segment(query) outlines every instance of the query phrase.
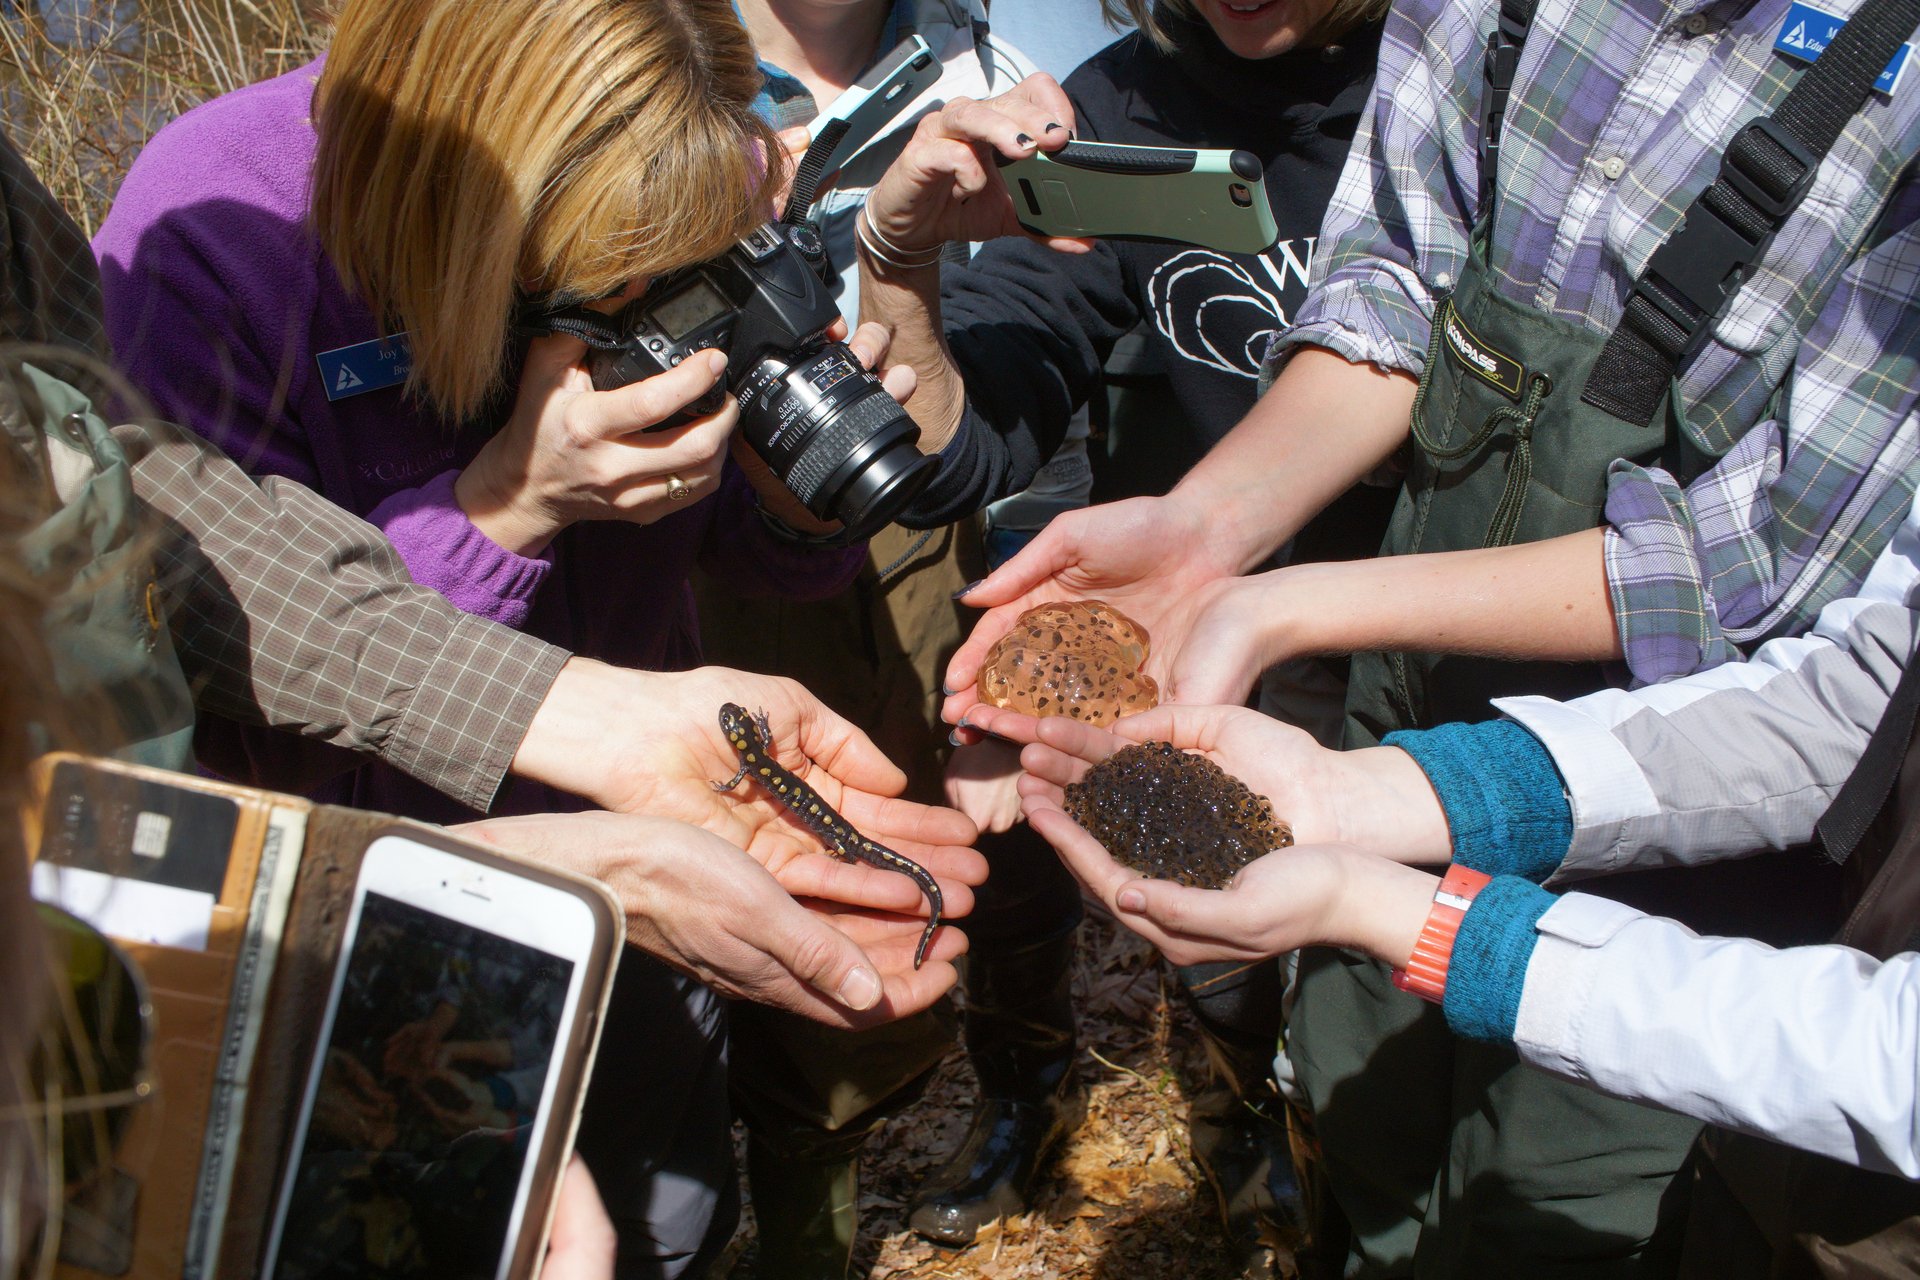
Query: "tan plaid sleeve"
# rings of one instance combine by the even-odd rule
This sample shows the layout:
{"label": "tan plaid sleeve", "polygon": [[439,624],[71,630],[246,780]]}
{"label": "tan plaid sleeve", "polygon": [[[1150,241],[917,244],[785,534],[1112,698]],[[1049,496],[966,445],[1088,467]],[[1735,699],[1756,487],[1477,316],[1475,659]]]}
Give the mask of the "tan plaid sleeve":
{"label": "tan plaid sleeve", "polygon": [[564,650],[456,610],[439,594],[413,583],[395,551],[376,529],[296,484],[271,478],[259,484],[201,439],[162,424],[115,428],[132,461],[135,490],[165,525],[156,559],[180,656],[202,711],[286,730],[377,757],[473,808],[489,808],[536,710],[568,655]]}

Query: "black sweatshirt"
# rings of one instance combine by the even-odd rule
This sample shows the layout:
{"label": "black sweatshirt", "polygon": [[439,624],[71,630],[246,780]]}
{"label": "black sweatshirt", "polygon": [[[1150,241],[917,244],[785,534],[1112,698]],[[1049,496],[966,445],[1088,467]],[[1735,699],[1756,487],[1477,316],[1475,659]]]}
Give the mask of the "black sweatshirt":
{"label": "black sweatshirt", "polygon": [[942,268],[944,328],[968,393],[968,416],[942,456],[942,470],[913,505],[908,522],[917,526],[941,525],[1024,488],[1061,442],[1073,412],[1094,393],[1115,342],[1140,325],[1187,419],[1196,459],[1251,409],[1266,341],[1302,304],[1316,237],[1370,90],[1381,24],[1362,26],[1340,48],[1301,50],[1258,62],[1230,55],[1204,23],[1174,19],[1166,23],[1178,46],[1168,55],[1134,32],[1090,59],[1066,80],[1079,138],[1120,143],[1248,150],[1260,158],[1280,240],[1263,255],[1229,254],[1168,242],[1101,241],[1089,255],[1065,255],[1018,236],[988,242],[968,265]]}

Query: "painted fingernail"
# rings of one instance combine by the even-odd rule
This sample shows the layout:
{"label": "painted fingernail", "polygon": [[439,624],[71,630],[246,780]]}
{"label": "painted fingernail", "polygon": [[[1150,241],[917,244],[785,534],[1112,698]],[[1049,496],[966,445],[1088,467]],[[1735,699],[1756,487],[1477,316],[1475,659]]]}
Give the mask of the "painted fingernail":
{"label": "painted fingernail", "polygon": [[878,1003],[881,993],[881,987],[876,974],[864,967],[856,967],[847,976],[840,987],[837,996],[843,1004],[854,1010],[866,1010]]}
{"label": "painted fingernail", "polygon": [[966,745],[957,728],[949,732],[948,739],[949,745],[955,747]]}
{"label": "painted fingernail", "polygon": [[1077,134],[1074,130],[1069,130],[1069,140],[1077,140]]}
{"label": "painted fingernail", "polygon": [[1045,128],[1044,132],[1049,133],[1060,130],[1064,127],[1059,122],[1050,122]]}
{"label": "painted fingernail", "polygon": [[1034,139],[1028,134],[1022,132],[1016,135],[1016,143],[1023,148],[1032,148],[1035,144]]}
{"label": "painted fingernail", "polygon": [[1144,894],[1136,889],[1127,889],[1120,892],[1116,900],[1117,906],[1122,910],[1130,912],[1142,912],[1146,904]]}
{"label": "painted fingernail", "polygon": [[944,697],[952,697],[959,691],[950,687],[943,682],[941,686],[941,691]]}
{"label": "painted fingernail", "polygon": [[952,593],[951,598],[958,601],[971,593],[981,585],[986,579],[982,578],[969,583]]}

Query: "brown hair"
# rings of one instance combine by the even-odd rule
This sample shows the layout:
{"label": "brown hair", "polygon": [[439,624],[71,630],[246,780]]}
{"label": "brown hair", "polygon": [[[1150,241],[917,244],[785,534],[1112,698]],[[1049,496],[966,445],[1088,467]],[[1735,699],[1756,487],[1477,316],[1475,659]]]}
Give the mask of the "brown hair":
{"label": "brown hair", "polygon": [[408,330],[413,358],[412,388],[454,420],[471,416],[499,389],[513,310],[524,292],[587,300],[616,292],[632,282],[712,257],[765,219],[768,170],[784,165],[784,154],[751,106],[762,82],[752,47],[727,0],[345,0],[316,96],[317,153],[310,196],[313,227],[346,283],[388,321]]}
{"label": "brown hair", "polygon": [[[1159,9],[1194,22],[1203,22],[1188,0],[1100,0],[1107,23],[1117,30],[1129,22],[1136,27],[1164,52],[1171,52],[1175,43],[1154,12]],[[1389,0],[1335,0],[1324,23],[1327,30],[1342,33],[1354,26],[1384,15],[1389,7]]]}

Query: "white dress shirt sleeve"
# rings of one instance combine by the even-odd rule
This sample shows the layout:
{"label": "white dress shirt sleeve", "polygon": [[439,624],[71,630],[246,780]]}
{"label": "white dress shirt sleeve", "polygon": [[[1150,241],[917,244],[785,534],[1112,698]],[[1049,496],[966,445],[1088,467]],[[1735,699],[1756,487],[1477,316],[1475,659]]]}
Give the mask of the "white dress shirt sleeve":
{"label": "white dress shirt sleeve", "polygon": [[1670,682],[1629,690],[1608,690],[1565,703],[1534,697],[1500,699],[1494,705],[1542,740],[1566,782],[1574,830],[1567,857],[1550,885],[1632,869],[1697,864],[1803,843],[1858,759],[1920,637],[1920,499],[1916,502],[1857,594],[1826,606],[1808,636],[1770,641],[1745,662],[1729,663]]}
{"label": "white dress shirt sleeve", "polygon": [[1515,1031],[1516,1048],[1529,1064],[1623,1098],[1648,1103],[1877,1171],[1920,1179],[1920,956],[1907,952],[1884,962],[1836,944],[1777,950],[1749,940],[1701,938],[1682,926],[1603,899],[1569,893],[1538,921],[1539,940],[1526,973]]}

